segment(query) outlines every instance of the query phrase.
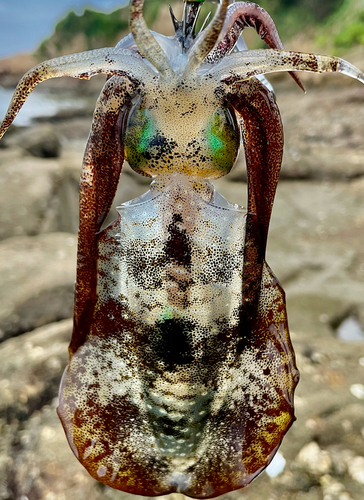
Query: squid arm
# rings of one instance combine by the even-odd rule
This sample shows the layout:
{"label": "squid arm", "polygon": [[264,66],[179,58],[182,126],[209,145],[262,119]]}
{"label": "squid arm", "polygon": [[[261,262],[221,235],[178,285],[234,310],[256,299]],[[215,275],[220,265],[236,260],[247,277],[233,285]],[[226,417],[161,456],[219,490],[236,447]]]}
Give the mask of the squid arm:
{"label": "squid arm", "polygon": [[200,35],[191,49],[189,56],[182,78],[186,78],[192,73],[196,71],[205,58],[213,48],[223,28],[225,18],[230,0],[222,0],[217,9],[214,18],[207,27]]}
{"label": "squid arm", "polygon": [[84,342],[86,337],[90,330],[96,300],[97,266],[98,251],[97,246],[99,232],[115,196],[124,159],[123,135],[128,114],[132,106],[132,98],[135,90],[129,80],[118,77],[112,77],[106,83],[102,91],[96,106],[90,133],[84,156],[80,185],[80,201],[77,273],[75,296],[74,328],[69,350],[71,356]]}
{"label": "squid arm", "polygon": [[270,91],[258,80],[254,78],[248,83],[243,83],[236,92],[227,95],[227,99],[243,120],[242,133],[246,160],[248,184],[248,198],[243,276],[243,305],[245,320],[249,318],[249,322],[253,320],[259,298],[269,225],[283,154],[283,127],[278,107]]}
{"label": "squid arm", "polygon": [[109,76],[116,75],[126,77],[134,86],[141,85],[141,80],[145,83],[155,75],[152,69],[148,68],[138,56],[125,49],[107,48],[103,48],[84,52],[52,59],[39,64],[27,72],[22,78],[16,88],[11,102],[0,128],[0,139],[11,124],[23,105],[29,95],[38,84],[49,79],[66,76],[81,79],[89,79],[98,74],[103,73]]}
{"label": "squid arm", "polygon": [[249,311],[253,311],[259,299],[261,278],[265,254],[269,222],[281,163],[283,147],[283,131],[278,109],[273,97],[253,76],[273,72],[293,70],[317,72],[339,72],[356,79],[364,84],[364,74],[350,63],[339,58],[319,55],[275,50],[256,50],[236,53],[226,57],[211,73],[226,84],[226,93],[228,101],[242,118],[244,123],[242,132],[246,156],[248,179],[248,208],[243,279],[243,300],[246,317],[253,318]]}
{"label": "squid arm", "polygon": [[[232,51],[238,40],[241,34],[246,27],[253,27],[261,38],[270,48],[284,50],[284,47],[272,18],[263,8],[256,4],[251,2],[237,2],[229,6],[222,32],[226,33],[223,38],[206,57],[204,62],[209,63],[216,64]],[[302,83],[295,72],[289,72],[291,76],[303,91],[305,91]]]}
{"label": "squid arm", "polygon": [[229,55],[217,66],[208,73],[229,85],[238,84],[245,80],[249,79],[253,76],[270,73],[288,71],[301,71],[321,73],[341,73],[358,80],[364,84],[364,73],[354,66],[341,58],[315,54],[269,49],[271,50],[250,50]]}
{"label": "squid arm", "polygon": [[139,51],[144,57],[156,67],[160,73],[162,75],[168,78],[173,78],[175,75],[171,67],[165,54],[156,40],[148,28],[143,16],[143,10],[144,0],[134,0],[130,6],[130,29]]}

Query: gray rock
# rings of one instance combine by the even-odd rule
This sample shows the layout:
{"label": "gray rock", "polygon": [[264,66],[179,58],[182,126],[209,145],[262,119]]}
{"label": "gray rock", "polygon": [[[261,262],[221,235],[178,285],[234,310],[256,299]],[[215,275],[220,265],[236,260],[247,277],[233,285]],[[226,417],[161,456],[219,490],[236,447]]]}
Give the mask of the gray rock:
{"label": "gray rock", "polygon": [[[67,149],[61,159],[47,159],[39,160],[29,157],[23,157],[19,149],[10,148],[3,151],[0,160],[0,240],[9,237],[20,235],[34,235],[43,233],[63,231],[77,233],[78,227],[78,192],[84,145],[82,141],[75,144],[66,144]],[[115,200],[107,220],[106,224],[116,218],[116,205],[139,196],[148,189],[149,180],[133,173],[129,167],[125,165]]]}
{"label": "gray rock", "polygon": [[77,244],[75,235],[64,233],[51,233],[32,237],[21,237],[9,238],[0,243],[0,273],[1,277],[0,294],[0,327],[2,340],[48,323],[72,316],[73,298],[76,264],[76,248]]}
{"label": "gray rock", "polygon": [[57,393],[60,379],[68,359],[68,353],[67,348],[71,338],[72,320],[67,319],[38,328],[31,332],[23,334],[19,337],[9,339],[0,344],[0,388],[1,392],[0,407],[0,418],[10,424],[14,421],[23,421],[46,404],[52,401]]}
{"label": "gray rock", "polygon": [[12,136],[11,143],[21,148],[31,155],[38,158],[58,158],[61,153],[61,141],[53,129],[47,125],[40,126],[31,127]]}
{"label": "gray rock", "polygon": [[330,454],[326,450],[321,450],[316,442],[310,442],[301,449],[297,457],[296,462],[297,467],[306,471],[314,476],[320,477],[329,473],[332,465]]}
{"label": "gray rock", "polygon": [[34,235],[43,232],[56,231],[58,222],[57,208],[54,201],[55,199],[56,187],[63,175],[63,167],[57,160],[36,160],[29,157],[24,158],[19,150],[9,149],[3,151],[0,160],[0,239],[18,235]]}
{"label": "gray rock", "polygon": [[[344,180],[353,179],[364,176],[364,149],[362,135],[364,127],[363,89],[358,85],[340,88],[340,93],[335,86],[327,86],[313,89],[308,86],[306,96],[299,95],[299,90],[288,84],[279,84],[275,87],[278,105],[282,116],[285,136],[283,162],[280,176],[280,180]],[[237,162],[229,176],[232,181],[246,182],[246,173],[243,147]]]}

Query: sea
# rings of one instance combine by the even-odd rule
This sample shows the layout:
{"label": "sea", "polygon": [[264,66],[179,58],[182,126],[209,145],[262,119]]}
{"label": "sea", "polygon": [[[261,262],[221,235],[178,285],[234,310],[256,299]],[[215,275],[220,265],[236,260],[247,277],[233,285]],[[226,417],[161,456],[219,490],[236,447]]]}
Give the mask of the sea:
{"label": "sea", "polygon": [[[20,112],[15,119],[13,123],[18,126],[27,126],[31,125],[33,118],[44,116],[52,116],[65,109],[80,109],[84,107],[86,103],[84,99],[68,95],[63,93],[60,95],[43,92],[38,92],[35,90],[28,98],[24,104]],[[4,116],[12,97],[14,89],[11,89],[0,87],[0,123]]]}

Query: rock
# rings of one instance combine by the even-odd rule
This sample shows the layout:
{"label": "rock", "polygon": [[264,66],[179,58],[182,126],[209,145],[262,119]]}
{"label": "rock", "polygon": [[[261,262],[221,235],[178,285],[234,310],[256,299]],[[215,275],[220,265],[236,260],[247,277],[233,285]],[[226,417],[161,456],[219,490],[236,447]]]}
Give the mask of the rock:
{"label": "rock", "polygon": [[64,168],[57,160],[36,160],[30,157],[23,158],[20,150],[8,149],[2,153],[0,161],[0,239],[18,235],[31,235],[58,230],[59,210],[55,203],[57,186],[64,175]]}
{"label": "rock", "polygon": [[[307,86],[307,96],[300,96],[297,89],[293,85],[282,84],[276,86],[277,101],[282,117],[285,136],[283,162],[279,180],[344,180],[353,179],[364,176],[364,149],[362,135],[364,128],[364,107],[357,104],[363,102],[363,91],[360,85],[356,85],[340,89],[340,99],[338,99],[338,89],[332,85],[312,90]],[[246,173],[243,148],[242,147],[237,163],[229,176],[232,181],[246,182]]]}
{"label": "rock", "polygon": [[18,54],[8,58],[0,59],[0,77],[1,87],[14,89],[20,79],[28,70],[34,66],[39,62],[32,54],[22,53],[23,54]]}
{"label": "rock", "polygon": [[47,125],[31,127],[14,135],[11,139],[11,144],[20,147],[33,156],[40,158],[56,158],[60,156],[61,152],[61,143],[59,138],[51,127]]}
{"label": "rock", "polygon": [[[68,145],[61,159],[50,159],[36,160],[29,157],[24,158],[19,149],[9,148],[2,152],[0,162],[0,240],[9,237],[21,235],[34,235],[42,233],[65,231],[77,233],[78,227],[78,215],[79,181],[85,144],[82,140],[75,145]],[[106,223],[107,224],[117,217],[116,206],[122,202],[139,196],[148,189],[149,180],[131,172],[130,166],[125,165],[117,193]]]}
{"label": "rock", "polygon": [[53,233],[30,237],[21,237],[9,238],[0,243],[0,273],[2,278],[0,288],[0,327],[2,340],[48,323],[72,316],[73,304],[73,295],[76,265],[76,249],[77,243],[75,235],[64,233]]}
{"label": "rock", "polygon": [[347,464],[349,474],[354,480],[363,485],[364,485],[364,457],[362,456],[355,456],[355,457],[348,459]]}
{"label": "rock", "polygon": [[[28,418],[40,409],[46,408],[46,404],[52,401],[57,393],[61,375],[67,362],[68,355],[67,348],[70,339],[72,320],[65,320],[35,330],[16,338],[10,339],[0,344],[0,468],[0,499],[19,498],[18,491],[19,487],[16,481],[17,474],[24,472],[24,466],[17,467],[20,450],[24,447],[27,438],[23,438],[21,431]],[[29,485],[32,477],[26,476],[22,486]],[[31,489],[28,493],[32,496]]]}
{"label": "rock", "polygon": [[[357,99],[362,99],[363,91],[359,85],[355,85],[341,89],[338,99],[338,89],[333,85],[315,89],[309,97],[297,95],[297,90],[293,86],[277,88],[277,100],[283,119],[285,134],[285,150],[281,175],[281,179],[318,179],[322,180],[353,179],[364,175],[364,150],[362,136],[364,128],[364,106],[358,106]],[[309,86],[306,93],[311,93]]]}
{"label": "rock", "polygon": [[320,482],[325,500],[352,500],[351,495],[345,490],[345,486],[341,483],[337,481],[329,475],[325,475],[321,477]]}
{"label": "rock", "polygon": [[68,352],[67,348],[70,341],[72,328],[72,319],[66,319],[34,330],[19,337],[9,339],[0,344],[0,387],[1,391],[0,410],[0,419],[4,419],[9,425],[13,420],[23,421],[46,404],[53,400],[58,391],[58,387],[61,376],[68,360]]}
{"label": "rock", "polygon": [[320,449],[317,443],[311,442],[302,448],[297,456],[296,463],[299,468],[301,468],[314,476],[321,476],[329,473],[331,468],[332,463],[330,456],[328,452]]}

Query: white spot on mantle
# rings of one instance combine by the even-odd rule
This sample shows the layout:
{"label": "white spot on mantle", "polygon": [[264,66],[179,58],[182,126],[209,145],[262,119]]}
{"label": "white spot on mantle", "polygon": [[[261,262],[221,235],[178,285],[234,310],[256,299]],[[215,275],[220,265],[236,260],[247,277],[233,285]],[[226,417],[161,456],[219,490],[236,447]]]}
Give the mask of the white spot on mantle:
{"label": "white spot on mantle", "polygon": [[107,469],[105,466],[100,466],[97,471],[97,475],[100,477],[104,477],[106,475]]}

